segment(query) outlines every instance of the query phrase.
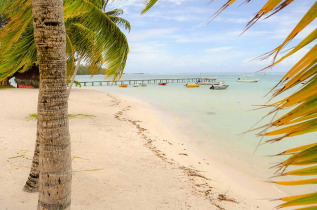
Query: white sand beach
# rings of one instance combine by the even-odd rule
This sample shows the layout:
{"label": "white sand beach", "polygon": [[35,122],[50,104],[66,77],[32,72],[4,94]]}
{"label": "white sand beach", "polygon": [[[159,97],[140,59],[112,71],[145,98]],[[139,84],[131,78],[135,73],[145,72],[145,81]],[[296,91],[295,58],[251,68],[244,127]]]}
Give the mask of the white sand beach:
{"label": "white sand beach", "polygon": [[[140,210],[163,209],[259,209],[267,210],[273,208],[279,203],[268,200],[286,195],[277,190],[274,185],[255,178],[212,160],[200,156],[197,151],[182,142],[178,134],[174,133],[162,120],[151,106],[139,100],[124,96],[105,93],[100,91],[74,88],[71,94],[69,102],[69,114],[93,115],[70,118],[70,127],[72,146],[73,168],[72,201],[72,209],[136,209]],[[30,169],[35,140],[36,128],[36,120],[28,118],[29,114],[36,113],[37,98],[38,90],[32,89],[6,89],[0,91],[0,138],[1,146],[0,165],[1,169],[0,182],[0,209],[35,209],[37,205],[37,193],[30,194],[22,191]]]}

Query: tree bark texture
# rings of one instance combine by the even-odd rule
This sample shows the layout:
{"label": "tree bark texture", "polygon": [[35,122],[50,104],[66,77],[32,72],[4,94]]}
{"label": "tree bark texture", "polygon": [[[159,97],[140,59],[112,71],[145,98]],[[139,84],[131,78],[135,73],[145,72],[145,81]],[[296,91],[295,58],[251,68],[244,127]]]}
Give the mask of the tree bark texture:
{"label": "tree bark texture", "polygon": [[69,127],[67,113],[68,115],[66,72],[66,37],[63,13],[63,0],[33,0],[32,5],[34,33],[35,42],[37,46],[38,58],[40,74],[40,86],[38,102],[38,124],[39,156],[39,192],[38,209],[70,209],[71,199],[71,177],[72,179]]}
{"label": "tree bark texture", "polygon": [[39,130],[38,128],[39,126],[37,122],[37,130],[36,141],[33,158],[32,160],[32,164],[29,176],[23,189],[24,191],[29,192],[38,192],[39,173]]}

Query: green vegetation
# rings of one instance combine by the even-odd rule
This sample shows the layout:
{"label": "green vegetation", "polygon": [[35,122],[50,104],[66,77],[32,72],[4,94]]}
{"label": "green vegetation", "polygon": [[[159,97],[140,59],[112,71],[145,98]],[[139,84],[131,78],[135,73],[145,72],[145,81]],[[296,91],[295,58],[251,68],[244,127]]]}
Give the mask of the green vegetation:
{"label": "green vegetation", "polygon": [[[78,70],[77,75],[91,75],[91,71],[89,70],[89,66],[80,65]],[[97,72],[94,73],[96,74],[103,74],[105,71],[105,69],[103,68],[101,69]]]}
{"label": "green vegetation", "polygon": [[30,114],[25,118],[29,121],[30,120],[36,120],[38,118],[38,114],[36,113],[32,113],[34,114]]}
{"label": "green vegetation", "polygon": [[[120,17],[124,11],[120,9],[116,9],[104,12],[106,8],[106,4],[99,1],[91,3],[87,1],[77,0],[65,0],[64,5],[64,12],[66,32],[67,74],[69,79],[73,73],[75,68],[75,62],[82,60],[87,64],[88,72],[83,73],[92,75],[102,73],[115,79],[121,77],[126,64],[127,57],[129,52],[129,47],[127,39],[121,28],[130,31],[131,27],[128,21]],[[0,28],[0,81],[4,80],[12,76],[14,73],[28,71],[33,65],[37,63],[37,51],[34,39],[34,33],[32,17],[32,7],[31,0],[25,0],[21,1],[13,0],[8,0],[0,4],[0,11],[1,17],[7,17],[1,21],[6,23],[4,28]],[[102,68],[106,65],[106,70]]]}
{"label": "green vegetation", "polygon": [[[68,118],[92,118],[96,117],[95,115],[83,114],[68,114]],[[30,114],[25,118],[29,121],[30,120],[36,120],[38,118],[38,114],[36,113],[32,113],[34,114]]]}

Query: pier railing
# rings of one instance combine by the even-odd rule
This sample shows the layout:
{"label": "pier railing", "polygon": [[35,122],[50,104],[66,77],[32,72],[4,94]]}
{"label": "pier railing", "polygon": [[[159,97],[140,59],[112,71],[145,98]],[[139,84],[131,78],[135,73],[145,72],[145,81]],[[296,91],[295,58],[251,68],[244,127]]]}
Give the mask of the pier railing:
{"label": "pier railing", "polygon": [[168,79],[137,79],[129,80],[109,81],[80,81],[79,84],[80,82],[83,86],[87,86],[89,83],[91,87],[92,86],[99,85],[99,86],[108,85],[116,85],[121,84],[119,85],[126,84],[146,84],[165,83],[178,83],[197,82],[215,82],[216,80],[216,78],[170,78]]}

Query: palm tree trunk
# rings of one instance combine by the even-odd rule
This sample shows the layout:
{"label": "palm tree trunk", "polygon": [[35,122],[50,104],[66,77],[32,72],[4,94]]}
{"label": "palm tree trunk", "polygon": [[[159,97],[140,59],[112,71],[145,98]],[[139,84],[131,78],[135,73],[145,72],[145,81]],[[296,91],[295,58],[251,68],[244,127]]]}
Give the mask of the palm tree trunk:
{"label": "palm tree trunk", "polygon": [[77,74],[78,70],[80,66],[80,63],[83,58],[83,56],[82,54],[77,62],[77,64],[72,77],[71,80],[67,93],[68,99],[70,94],[74,81],[75,81],[75,78]]}
{"label": "palm tree trunk", "polygon": [[36,142],[34,152],[31,169],[28,178],[24,187],[23,190],[27,192],[38,192],[39,171],[39,131],[38,130],[39,126],[37,122],[37,131]]}
{"label": "palm tree trunk", "polygon": [[70,209],[71,199],[71,180],[72,176],[71,165],[71,157],[69,127],[67,115],[68,114],[66,72],[66,41],[64,20],[63,13],[63,0],[32,0],[33,23],[35,42],[37,46],[38,58],[40,73],[40,86],[38,102],[38,129],[39,151],[39,192],[38,209]]}
{"label": "palm tree trunk", "polygon": [[[31,169],[27,180],[23,189],[24,191],[32,193],[34,192],[38,192],[39,171],[39,132],[37,132],[37,134],[34,152]],[[67,91],[67,95],[68,99],[71,91],[71,89],[72,87],[80,65],[81,59],[82,61],[83,56],[81,56],[78,61],[73,74],[70,85]]]}

